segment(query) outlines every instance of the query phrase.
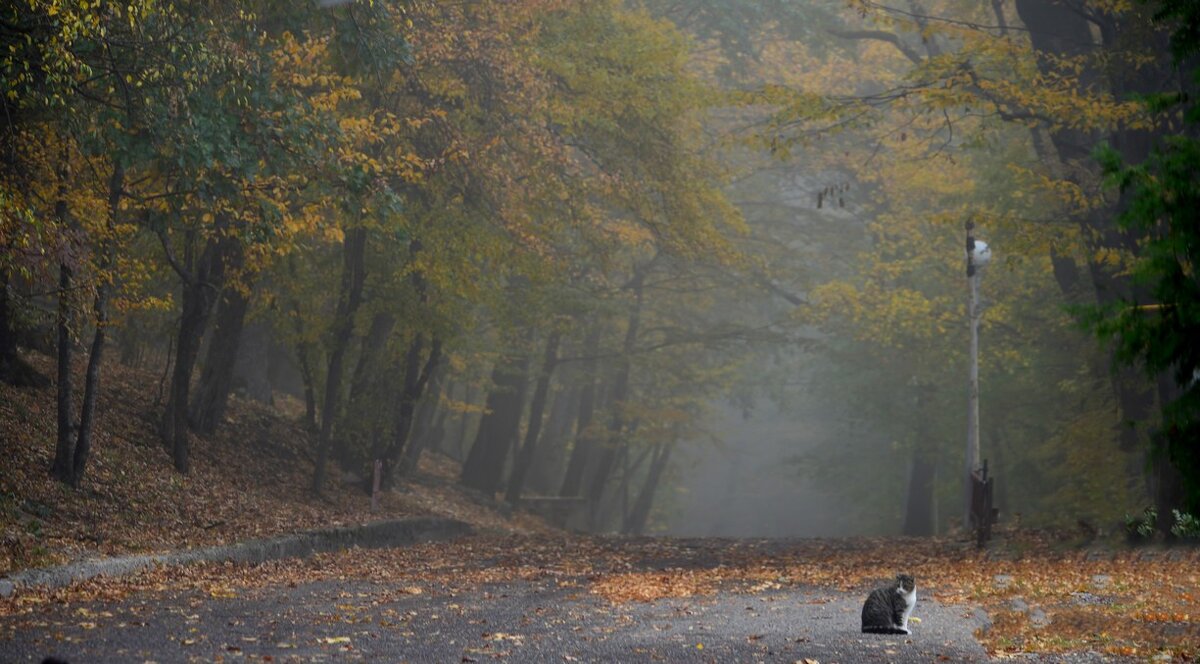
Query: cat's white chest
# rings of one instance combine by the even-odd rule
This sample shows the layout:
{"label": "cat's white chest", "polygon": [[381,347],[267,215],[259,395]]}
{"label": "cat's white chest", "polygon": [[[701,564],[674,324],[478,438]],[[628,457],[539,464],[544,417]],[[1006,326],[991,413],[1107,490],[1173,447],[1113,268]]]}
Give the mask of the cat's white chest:
{"label": "cat's white chest", "polygon": [[904,593],[902,588],[898,588],[897,591],[903,598],[906,605],[902,617],[900,626],[907,630],[909,619],[915,606],[916,600],[916,593],[915,588],[910,592]]}

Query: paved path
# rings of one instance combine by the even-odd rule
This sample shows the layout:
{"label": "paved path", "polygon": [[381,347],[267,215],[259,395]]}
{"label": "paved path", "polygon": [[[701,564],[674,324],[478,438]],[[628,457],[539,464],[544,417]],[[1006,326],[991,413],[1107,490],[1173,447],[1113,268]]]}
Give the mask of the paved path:
{"label": "paved path", "polygon": [[[73,662],[300,661],[445,662],[798,662],[980,662],[988,659],[971,634],[977,625],[967,609],[919,599],[915,614],[923,619],[911,637],[864,635],[859,632],[860,594],[813,588],[787,587],[750,594],[722,591],[712,595],[614,605],[589,591],[588,577],[552,576],[482,583],[430,582],[411,595],[411,580],[378,581],[357,577],[243,588],[228,595],[197,590],[138,592],[116,602],[57,605],[18,617],[0,618],[0,662],[38,661],[50,653]],[[480,557],[473,568],[485,570],[496,558]]]}

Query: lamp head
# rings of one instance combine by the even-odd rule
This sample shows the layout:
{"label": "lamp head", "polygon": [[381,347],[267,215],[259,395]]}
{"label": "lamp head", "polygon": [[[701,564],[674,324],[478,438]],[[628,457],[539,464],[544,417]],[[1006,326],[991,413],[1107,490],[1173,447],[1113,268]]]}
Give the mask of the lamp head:
{"label": "lamp head", "polygon": [[985,241],[978,240],[974,240],[970,256],[971,262],[976,268],[981,268],[985,266],[990,262],[992,253],[990,248]]}

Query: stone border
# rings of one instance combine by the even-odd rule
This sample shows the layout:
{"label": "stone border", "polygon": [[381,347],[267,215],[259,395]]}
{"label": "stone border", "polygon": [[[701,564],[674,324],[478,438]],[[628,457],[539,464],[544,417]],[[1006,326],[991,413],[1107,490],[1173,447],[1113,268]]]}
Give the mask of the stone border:
{"label": "stone border", "polygon": [[433,517],[415,518],[379,521],[362,525],[308,531],[276,537],[161,554],[133,555],[87,560],[61,566],[20,571],[0,579],[0,597],[7,597],[19,588],[35,587],[58,588],[99,576],[111,577],[129,575],[154,566],[184,565],[201,562],[230,561],[240,563],[255,563],[291,557],[306,557],[317,553],[335,551],[356,547],[369,548],[382,548],[464,536],[473,532],[472,527],[462,521]]}

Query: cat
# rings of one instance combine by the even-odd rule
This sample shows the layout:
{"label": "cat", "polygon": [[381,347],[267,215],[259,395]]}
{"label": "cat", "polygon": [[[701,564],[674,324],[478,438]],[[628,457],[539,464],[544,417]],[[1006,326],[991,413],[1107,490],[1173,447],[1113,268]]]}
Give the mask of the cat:
{"label": "cat", "polygon": [[898,574],[891,584],[873,590],[865,601],[862,612],[862,632],[881,634],[911,634],[908,625],[909,619],[916,602],[915,582],[912,576],[904,573]]}

